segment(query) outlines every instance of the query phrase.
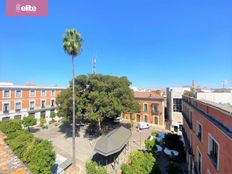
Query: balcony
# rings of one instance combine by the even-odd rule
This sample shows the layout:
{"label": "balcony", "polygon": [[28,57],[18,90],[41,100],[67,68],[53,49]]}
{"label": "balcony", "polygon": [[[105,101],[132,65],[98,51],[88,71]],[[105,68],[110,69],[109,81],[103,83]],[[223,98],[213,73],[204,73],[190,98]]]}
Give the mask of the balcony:
{"label": "balcony", "polygon": [[151,111],[152,115],[159,115],[159,112],[157,111],[153,111],[152,109],[152,113]]}
{"label": "balcony", "polygon": [[20,112],[22,110],[20,109],[15,109],[15,112]]}
{"label": "balcony", "polygon": [[28,108],[31,110],[32,110],[36,109],[33,107]]}
{"label": "balcony", "polygon": [[3,113],[5,114],[9,114],[9,110],[4,110]]}

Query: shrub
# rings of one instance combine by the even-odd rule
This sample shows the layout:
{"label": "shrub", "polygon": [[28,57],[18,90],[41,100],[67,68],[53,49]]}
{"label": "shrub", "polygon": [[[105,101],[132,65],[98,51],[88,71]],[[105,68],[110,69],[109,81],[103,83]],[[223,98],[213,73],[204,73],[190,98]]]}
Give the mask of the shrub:
{"label": "shrub", "polygon": [[151,134],[154,138],[158,136],[158,133],[156,132],[152,132]]}
{"label": "shrub", "polygon": [[40,118],[40,125],[43,126],[46,124],[46,119],[44,118]]}
{"label": "shrub", "polygon": [[53,111],[52,110],[50,116],[53,120],[54,117],[56,117],[56,113]]}
{"label": "shrub", "polygon": [[124,164],[121,166],[122,172],[124,174],[149,174],[151,171],[156,161],[154,157],[153,157],[151,153],[144,152],[138,151],[134,151],[136,152],[132,152],[129,157],[129,164]]}
{"label": "shrub", "polygon": [[53,148],[51,143],[49,141],[43,140],[37,140],[32,143],[30,147],[29,145],[28,148],[24,155],[24,161],[29,167],[32,173],[36,173],[49,174],[51,173],[51,168],[55,161],[55,153],[53,152]]}
{"label": "shrub", "polygon": [[30,115],[26,117],[24,117],[23,122],[23,123],[26,128],[27,126],[29,131],[29,128],[29,127],[37,124],[35,123],[37,122],[35,118],[33,117],[35,116]]}
{"label": "shrub", "polygon": [[92,161],[88,162],[86,164],[86,173],[89,174],[107,174],[107,172],[105,168],[101,166],[99,166],[96,162]]}
{"label": "shrub", "polygon": [[1,130],[7,135],[7,139],[6,141],[9,146],[13,151],[24,163],[29,169],[32,173],[50,174],[51,172],[50,173],[51,168],[55,161],[55,154],[51,143],[45,140],[40,140],[35,138],[32,133],[28,132],[29,131],[22,130],[22,128],[18,121],[13,120],[9,120],[9,121],[0,122],[0,130]]}
{"label": "shrub", "polygon": [[182,170],[180,166],[178,164],[171,161],[171,163],[170,161],[166,169],[168,173],[169,174],[182,174]]}
{"label": "shrub", "polygon": [[34,137],[33,136],[31,133],[25,131],[22,131],[18,132],[14,134],[14,133],[9,136],[14,137],[11,135],[16,135],[16,137],[14,138],[12,138],[7,141],[10,147],[19,158],[22,158],[23,157],[23,153],[24,153],[29,143],[31,143]]}
{"label": "shrub", "polygon": [[144,141],[146,150],[150,152],[154,149],[155,143],[155,139],[149,140],[147,139]]}
{"label": "shrub", "polygon": [[3,133],[8,134],[14,132],[18,130],[22,130],[21,121],[22,120],[8,120],[6,121],[1,121],[0,124],[0,129]]}

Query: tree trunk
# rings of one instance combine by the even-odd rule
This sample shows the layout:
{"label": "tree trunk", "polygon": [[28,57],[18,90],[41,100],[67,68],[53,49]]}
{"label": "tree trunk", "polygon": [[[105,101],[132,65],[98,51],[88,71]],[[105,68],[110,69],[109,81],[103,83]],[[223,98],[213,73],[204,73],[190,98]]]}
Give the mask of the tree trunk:
{"label": "tree trunk", "polygon": [[74,80],[75,82],[74,67],[74,56],[72,56],[72,82],[73,86],[72,84],[73,101],[73,128],[72,126],[73,130],[72,140],[73,144],[73,155],[72,153],[73,157],[73,161],[72,159],[73,163],[74,168],[76,164],[75,149],[75,135],[76,137],[75,128],[75,84]]}

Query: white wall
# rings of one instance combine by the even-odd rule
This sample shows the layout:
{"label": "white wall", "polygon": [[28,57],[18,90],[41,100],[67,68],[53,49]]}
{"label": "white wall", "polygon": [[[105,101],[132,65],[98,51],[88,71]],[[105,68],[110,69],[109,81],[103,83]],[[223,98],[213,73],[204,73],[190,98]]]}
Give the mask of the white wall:
{"label": "white wall", "polygon": [[232,106],[232,93],[206,93],[198,92],[197,95],[197,99],[202,99],[207,100],[218,103],[227,104],[231,104]]}

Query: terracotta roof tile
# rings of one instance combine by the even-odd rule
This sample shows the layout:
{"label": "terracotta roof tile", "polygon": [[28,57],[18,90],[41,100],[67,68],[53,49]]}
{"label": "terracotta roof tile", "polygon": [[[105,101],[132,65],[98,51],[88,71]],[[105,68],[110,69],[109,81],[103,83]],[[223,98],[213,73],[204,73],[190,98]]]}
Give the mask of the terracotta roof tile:
{"label": "terracotta roof tile", "polygon": [[143,92],[135,91],[134,93],[134,97],[137,98],[163,98],[163,97],[154,92]]}

